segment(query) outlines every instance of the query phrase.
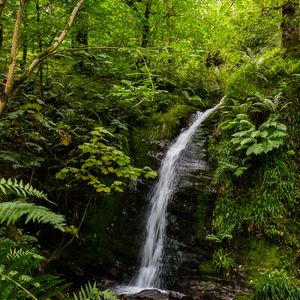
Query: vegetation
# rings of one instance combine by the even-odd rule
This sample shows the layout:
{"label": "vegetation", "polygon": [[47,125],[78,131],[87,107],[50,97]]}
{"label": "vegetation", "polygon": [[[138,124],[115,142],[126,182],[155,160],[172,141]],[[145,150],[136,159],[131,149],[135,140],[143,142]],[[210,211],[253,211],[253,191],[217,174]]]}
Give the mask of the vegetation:
{"label": "vegetation", "polygon": [[[97,240],[96,254],[100,253],[101,266],[116,263],[121,252],[132,252],[123,239],[113,238],[112,231],[117,214],[123,214],[120,192],[130,199],[130,190],[142,189],[156,177],[156,161],[150,159],[148,153],[160,150],[160,142],[172,139],[186,123],[190,113],[210,107],[224,97],[218,123],[211,131],[209,156],[218,197],[212,205],[202,201],[198,206],[198,232],[202,239],[207,232],[202,229],[205,225],[210,233],[206,236],[215,250],[211,257],[215,271],[228,278],[239,273],[246,278],[244,284],[253,289],[255,299],[299,299],[299,261],[299,216],[300,83],[299,1],[290,0],[243,0],[239,1],[145,0],[71,0],[27,0],[12,1],[0,0],[0,211],[0,299],[89,299],[116,298],[109,292],[100,292],[95,285],[87,283],[70,296],[77,289],[51,273],[58,274],[72,260],[77,249]],[[272,262],[259,265],[260,259],[247,260],[251,252],[260,257],[263,252],[258,245],[264,245]],[[232,246],[241,240],[241,236],[246,236],[245,244],[252,246],[245,252]],[[95,221],[93,211],[102,217]],[[97,235],[89,229],[97,226]],[[253,245],[252,238],[259,242]],[[85,257],[91,258],[88,250]]]}

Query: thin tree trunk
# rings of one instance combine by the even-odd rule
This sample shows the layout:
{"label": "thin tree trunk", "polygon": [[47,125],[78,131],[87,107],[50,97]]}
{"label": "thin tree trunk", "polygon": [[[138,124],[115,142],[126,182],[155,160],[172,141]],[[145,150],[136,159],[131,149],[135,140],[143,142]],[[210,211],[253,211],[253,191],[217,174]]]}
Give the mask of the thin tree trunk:
{"label": "thin tree trunk", "polygon": [[0,103],[0,113],[2,113],[4,109],[8,99],[12,92],[14,76],[14,72],[16,65],[17,55],[18,43],[20,34],[20,30],[22,22],[24,12],[25,8],[26,0],[20,0],[19,6],[17,14],[15,26],[12,40],[11,53],[11,61],[8,70],[6,80],[4,87],[4,91]]}
{"label": "thin tree trunk", "polygon": [[[5,90],[3,94],[2,98],[0,102],[0,113],[2,113],[5,107],[9,97],[16,88],[30,77],[33,72],[40,63],[44,61],[48,57],[53,54],[58,47],[59,47],[66,37],[71,28],[78,13],[85,0],[79,0],[73,10],[69,17],[68,21],[64,29],[59,36],[51,46],[47,49],[41,53],[34,59],[30,65],[21,75],[15,82],[13,76],[16,63],[17,46],[14,42],[14,38],[19,35],[20,27],[22,19],[19,16],[19,12],[16,23],[13,41],[12,46],[12,62],[9,68],[7,78],[5,85]],[[23,9],[21,16],[23,15],[24,8],[20,4],[19,10]],[[20,0],[20,2],[25,4],[26,0]],[[15,34],[17,31],[18,35]],[[16,29],[18,26],[18,30]]]}
{"label": "thin tree trunk", "polygon": [[147,48],[149,40],[150,28],[150,24],[151,6],[151,0],[150,0],[148,1],[147,1],[144,14],[143,23],[142,41],[142,46],[143,48]]}
{"label": "thin tree trunk", "polygon": [[[43,98],[44,91],[43,86],[43,64],[42,62],[39,66],[39,95],[41,100],[43,100],[44,96]],[[37,23],[40,23],[40,5],[39,0],[36,0],[36,4],[37,18]],[[42,37],[40,33],[38,36],[38,42],[40,54],[42,51],[43,46],[42,43]]]}
{"label": "thin tree trunk", "polygon": [[2,16],[6,2],[6,0],[0,0],[0,49],[2,48],[3,42],[3,31]]}
{"label": "thin tree trunk", "polygon": [[[22,60],[20,64],[22,69],[24,69],[26,65],[27,61],[28,47],[28,41],[26,36],[23,43],[23,47]],[[27,17],[26,8],[24,12],[23,23],[23,28],[27,28]]]}
{"label": "thin tree trunk", "polygon": [[282,7],[282,14],[283,20],[281,25],[282,31],[282,44],[288,53],[293,53],[300,54],[300,45],[299,26],[299,22],[297,13],[298,11],[299,6],[299,2],[297,1],[287,1]]}

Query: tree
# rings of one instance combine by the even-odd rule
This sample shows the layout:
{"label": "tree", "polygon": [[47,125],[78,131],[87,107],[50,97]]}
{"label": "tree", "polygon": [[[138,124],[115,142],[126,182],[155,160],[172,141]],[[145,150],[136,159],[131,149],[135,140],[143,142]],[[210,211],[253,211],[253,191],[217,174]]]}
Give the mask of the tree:
{"label": "tree", "polygon": [[11,60],[10,64],[8,68],[7,75],[4,84],[3,83],[4,89],[1,96],[0,105],[0,114],[4,111],[6,105],[9,98],[16,89],[25,81],[29,78],[36,68],[42,62],[48,57],[54,53],[64,40],[70,30],[79,11],[85,0],[78,0],[78,1],[70,15],[68,21],[60,35],[58,37],[49,48],[42,52],[33,60],[28,68],[15,80],[14,75],[17,59],[18,41],[19,43],[20,31],[22,22],[26,3],[27,0],[20,0],[16,20],[12,41],[11,50]]}
{"label": "tree", "polygon": [[2,48],[3,40],[3,27],[2,20],[1,20],[4,9],[6,2],[6,0],[0,0],[0,49]]}
{"label": "tree", "polygon": [[282,5],[282,12],[283,20],[281,24],[282,32],[282,42],[283,46],[289,54],[291,52],[300,54],[300,46],[299,23],[299,17],[298,13],[299,7],[299,2],[297,1],[288,1]]}

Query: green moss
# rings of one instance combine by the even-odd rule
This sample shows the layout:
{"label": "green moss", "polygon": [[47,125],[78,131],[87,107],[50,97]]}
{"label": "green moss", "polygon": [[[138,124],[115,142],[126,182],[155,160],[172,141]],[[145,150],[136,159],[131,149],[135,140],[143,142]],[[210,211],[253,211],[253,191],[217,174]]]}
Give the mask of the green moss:
{"label": "green moss", "polygon": [[160,145],[156,141],[165,140],[170,140],[175,138],[183,124],[188,118],[188,115],[194,111],[195,111],[195,108],[191,106],[182,104],[175,104],[165,113],[156,113],[150,116],[142,116],[138,119],[138,123],[142,123],[139,126],[135,127],[131,133],[131,144],[135,146],[133,150],[137,166],[143,166],[148,165],[153,168],[153,160],[149,156],[149,152],[156,152],[161,151]]}
{"label": "green moss", "polygon": [[281,264],[281,254],[278,246],[271,243],[265,240],[257,240],[253,237],[247,239],[243,239],[240,241],[242,249],[240,249],[239,254],[238,262],[241,266],[244,273],[247,275],[248,281],[250,284],[256,280],[260,273],[273,269],[279,268]]}
{"label": "green moss", "polygon": [[234,300],[248,300],[252,299],[253,295],[252,297],[252,294],[248,293],[249,294],[239,294],[234,297]]}
{"label": "green moss", "polygon": [[199,272],[200,270],[201,275],[214,275],[216,274],[213,263],[211,260],[207,260],[209,261],[205,261],[201,263],[200,262],[199,268]]}
{"label": "green moss", "polygon": [[177,133],[182,124],[182,121],[187,119],[188,114],[189,114],[195,110],[192,106],[181,104],[177,104],[169,109],[169,111],[163,114],[157,115],[155,119],[153,119],[154,122],[150,137],[155,140],[170,139],[174,137]]}

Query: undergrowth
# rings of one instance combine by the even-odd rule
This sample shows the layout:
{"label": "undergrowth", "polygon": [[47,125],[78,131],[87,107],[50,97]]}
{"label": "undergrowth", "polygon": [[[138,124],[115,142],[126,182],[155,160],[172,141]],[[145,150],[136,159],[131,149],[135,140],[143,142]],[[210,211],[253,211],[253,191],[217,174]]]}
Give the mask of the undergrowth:
{"label": "undergrowth", "polygon": [[278,51],[272,51],[252,59],[245,65],[239,68],[229,79],[226,92],[226,97],[220,122],[215,130],[209,146],[210,161],[214,168],[213,179],[218,191],[218,198],[215,205],[213,224],[213,233],[207,238],[219,242],[237,237],[241,233],[254,236],[258,239],[267,239],[280,246],[284,251],[294,253],[289,263],[284,262],[285,271],[272,270],[259,278],[255,287],[256,299],[299,299],[299,287],[292,288],[290,269],[296,277],[300,275],[299,267],[295,273],[297,262],[297,254],[300,250],[296,227],[299,222],[299,156],[300,142],[299,137],[300,109],[300,63],[296,59],[283,57]]}

